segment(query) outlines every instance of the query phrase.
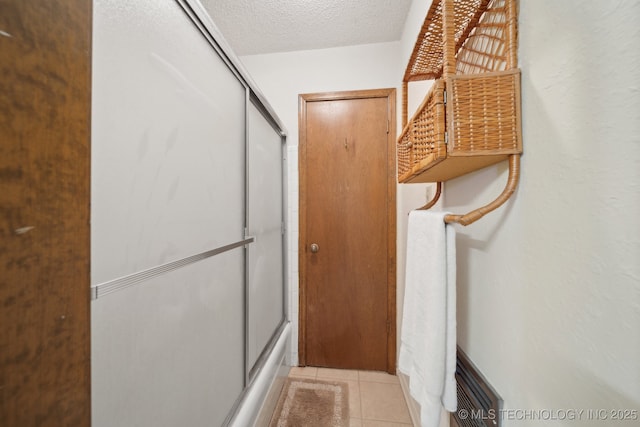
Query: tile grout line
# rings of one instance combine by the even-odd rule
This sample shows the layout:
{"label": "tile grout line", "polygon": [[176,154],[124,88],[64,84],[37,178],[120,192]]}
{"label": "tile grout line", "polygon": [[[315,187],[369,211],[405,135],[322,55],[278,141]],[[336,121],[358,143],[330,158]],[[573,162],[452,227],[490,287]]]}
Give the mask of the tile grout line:
{"label": "tile grout line", "polygon": [[[365,421],[384,421],[391,422],[391,421],[366,418],[364,417],[363,408],[362,390],[361,387],[363,383],[376,384],[387,386],[400,385],[396,382],[380,380],[370,378],[362,379],[360,370],[350,370],[355,372],[355,378],[345,378],[342,376],[338,376],[334,377],[321,375],[320,367],[313,370],[313,375],[304,376],[300,375],[294,377],[321,380],[355,382],[357,391],[359,398],[359,418],[349,415],[349,420],[358,420],[362,423]],[[393,421],[401,425],[411,426],[413,424],[406,424],[400,421]],[[405,404],[407,405],[405,398]]]}
{"label": "tile grout line", "polygon": [[362,395],[360,385],[360,372],[356,370],[357,376],[357,380],[356,384],[357,384],[358,395],[359,415],[359,419],[361,420],[360,424],[362,427],[363,423],[363,419],[362,402]]}
{"label": "tile grout line", "polygon": [[362,398],[360,386],[360,372],[356,371],[357,376],[356,383],[358,398],[358,402],[359,410],[358,412],[360,423],[361,426],[362,424],[363,415],[362,410]]}

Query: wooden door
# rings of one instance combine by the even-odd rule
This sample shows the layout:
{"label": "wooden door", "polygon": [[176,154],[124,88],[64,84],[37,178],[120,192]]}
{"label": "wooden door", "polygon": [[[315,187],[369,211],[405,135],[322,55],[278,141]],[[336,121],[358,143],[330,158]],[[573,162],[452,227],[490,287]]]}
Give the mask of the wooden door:
{"label": "wooden door", "polygon": [[26,426],[90,426],[89,205],[91,50],[91,0],[0,0],[0,157],[0,425],[9,427]]}
{"label": "wooden door", "polygon": [[395,89],[300,95],[300,239],[299,243],[300,265],[300,332],[299,353],[301,365],[395,372],[395,125]]}

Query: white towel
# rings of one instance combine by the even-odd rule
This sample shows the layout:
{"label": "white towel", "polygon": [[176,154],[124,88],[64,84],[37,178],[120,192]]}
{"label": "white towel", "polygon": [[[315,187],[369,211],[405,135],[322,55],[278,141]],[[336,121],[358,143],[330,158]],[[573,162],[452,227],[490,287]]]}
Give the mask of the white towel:
{"label": "white towel", "polygon": [[456,354],[456,273],[455,228],[444,223],[444,212],[413,211],[409,214],[407,245],[405,291],[399,362],[399,370],[409,376],[409,387],[411,395],[421,406],[421,427],[439,427],[441,407],[452,413],[457,407],[457,400],[455,378]]}

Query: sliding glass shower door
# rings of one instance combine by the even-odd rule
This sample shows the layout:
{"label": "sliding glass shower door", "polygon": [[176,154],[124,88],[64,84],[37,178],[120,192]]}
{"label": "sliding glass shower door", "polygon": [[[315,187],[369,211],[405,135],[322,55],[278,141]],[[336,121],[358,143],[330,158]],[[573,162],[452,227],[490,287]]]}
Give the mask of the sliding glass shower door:
{"label": "sliding glass shower door", "polygon": [[92,423],[95,427],[128,426],[219,426],[227,422],[285,320],[284,301],[283,133],[241,72],[235,69],[230,58],[184,0],[98,0],[94,2],[93,56],[91,261],[92,281]]}
{"label": "sliding glass shower door", "polygon": [[[284,220],[283,216],[284,206],[283,193],[284,171],[282,137],[254,101],[249,103],[248,114],[248,171],[247,234],[255,238],[255,242],[248,247],[248,317],[247,368],[251,373],[262,352],[268,349],[268,344],[284,320]],[[271,191],[264,191],[265,187]]]}

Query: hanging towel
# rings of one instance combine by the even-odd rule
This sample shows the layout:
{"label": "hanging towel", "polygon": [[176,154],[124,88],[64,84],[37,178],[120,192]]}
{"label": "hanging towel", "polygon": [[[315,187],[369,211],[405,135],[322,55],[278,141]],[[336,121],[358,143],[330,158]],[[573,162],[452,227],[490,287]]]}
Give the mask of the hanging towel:
{"label": "hanging towel", "polygon": [[456,356],[456,273],[455,228],[444,223],[444,212],[412,211],[409,216],[408,225],[405,290],[399,362],[399,370],[409,376],[410,395],[421,405],[421,427],[438,427],[442,406],[451,413],[457,409],[457,399],[455,378]]}

